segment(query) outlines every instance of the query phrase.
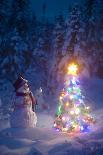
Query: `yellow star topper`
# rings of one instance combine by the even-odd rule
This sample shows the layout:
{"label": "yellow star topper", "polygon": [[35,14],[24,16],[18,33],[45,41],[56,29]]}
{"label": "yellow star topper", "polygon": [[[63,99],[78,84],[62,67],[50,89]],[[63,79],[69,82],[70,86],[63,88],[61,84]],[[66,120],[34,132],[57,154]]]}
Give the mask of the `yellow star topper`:
{"label": "yellow star topper", "polygon": [[69,64],[68,70],[68,74],[73,75],[77,75],[78,68],[76,64],[71,64],[70,66]]}

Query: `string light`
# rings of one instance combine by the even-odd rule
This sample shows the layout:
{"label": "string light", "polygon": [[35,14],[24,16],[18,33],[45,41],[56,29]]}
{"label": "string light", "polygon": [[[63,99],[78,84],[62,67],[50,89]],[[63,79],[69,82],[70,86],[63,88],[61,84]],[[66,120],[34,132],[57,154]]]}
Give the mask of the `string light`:
{"label": "string light", "polygon": [[73,99],[73,95],[70,95],[70,99]]}
{"label": "string light", "polygon": [[89,108],[91,107],[86,107],[87,110],[91,109]]}
{"label": "string light", "polygon": [[59,99],[62,100],[63,98],[61,95]]}
{"label": "string light", "polygon": [[61,93],[60,92],[59,103],[57,114],[57,116],[54,123],[54,129],[55,127],[56,131],[69,132],[86,132],[90,131],[88,129],[90,125],[95,123],[95,121],[93,117],[89,114],[90,108],[89,106],[85,106],[84,101],[85,96],[82,95],[81,89],[79,85],[80,83],[78,79],[77,74],[78,68],[76,64],[70,64],[67,70],[67,79],[64,84],[65,84],[65,86]]}
{"label": "string light", "polygon": [[73,115],[75,113],[72,109],[72,111],[70,111],[70,114]]}
{"label": "string light", "polygon": [[69,105],[69,103],[67,101],[65,105],[66,105],[67,108]]}
{"label": "string light", "polygon": [[79,114],[80,113],[80,109],[78,108],[76,108],[75,114]]}
{"label": "string light", "polygon": [[65,121],[67,119],[64,117],[62,117],[62,120]]}

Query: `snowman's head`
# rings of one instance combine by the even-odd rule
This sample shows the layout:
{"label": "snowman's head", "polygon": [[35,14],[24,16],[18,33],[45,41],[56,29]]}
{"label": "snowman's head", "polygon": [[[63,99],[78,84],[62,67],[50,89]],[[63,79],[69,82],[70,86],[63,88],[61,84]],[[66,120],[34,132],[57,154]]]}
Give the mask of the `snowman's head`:
{"label": "snowman's head", "polygon": [[18,90],[20,92],[24,93],[28,93],[30,91],[29,87],[27,83],[25,83],[25,84],[21,86]]}
{"label": "snowman's head", "polygon": [[29,90],[28,81],[21,76],[20,75],[14,84],[15,90],[16,91],[17,91],[25,93],[29,92]]}

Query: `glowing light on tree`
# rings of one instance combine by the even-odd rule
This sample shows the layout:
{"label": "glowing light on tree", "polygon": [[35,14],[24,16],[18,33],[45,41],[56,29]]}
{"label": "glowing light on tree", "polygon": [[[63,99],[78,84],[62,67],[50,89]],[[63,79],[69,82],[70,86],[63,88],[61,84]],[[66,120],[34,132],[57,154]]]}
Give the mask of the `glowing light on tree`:
{"label": "glowing light on tree", "polygon": [[82,94],[82,89],[81,91],[80,83],[78,79],[78,73],[77,75],[78,70],[78,66],[77,65],[72,63],[67,67],[67,71],[66,80],[64,83],[64,87],[60,94],[59,99],[58,107],[55,120],[54,123],[54,127],[56,130],[57,131],[68,132],[66,133],[75,132],[85,132],[89,131],[90,127],[90,125],[94,123],[95,122],[94,118],[90,115],[90,107],[86,106],[85,103],[85,98]]}

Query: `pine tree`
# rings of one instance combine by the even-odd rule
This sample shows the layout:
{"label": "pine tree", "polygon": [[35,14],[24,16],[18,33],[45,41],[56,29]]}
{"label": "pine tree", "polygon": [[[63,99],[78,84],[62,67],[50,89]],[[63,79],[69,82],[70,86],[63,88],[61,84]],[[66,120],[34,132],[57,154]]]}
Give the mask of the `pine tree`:
{"label": "pine tree", "polygon": [[49,61],[48,61],[51,55],[51,46],[52,34],[51,36],[52,32],[52,27],[51,22],[50,24],[48,20],[47,19],[44,23],[40,22],[39,21],[37,29],[38,33],[38,38],[36,46],[33,52],[34,58],[35,61],[39,68],[43,71],[43,75],[44,75],[45,75],[45,79],[44,76],[43,77],[42,81],[42,85],[46,90],[48,76],[49,66]]}
{"label": "pine tree", "polygon": [[86,57],[89,59],[92,59],[90,60],[90,64],[91,72],[92,74],[96,72],[98,75],[102,77],[102,72],[103,68],[102,67],[103,61],[102,54],[103,56],[102,51],[103,46],[102,40],[103,32],[102,34],[103,27],[102,29],[103,21],[103,4],[102,0],[86,0],[85,2],[85,6],[83,6],[85,14],[83,14],[83,20],[85,24],[85,30],[83,34],[84,38],[84,43],[85,43],[82,47],[82,48],[85,52]]}
{"label": "pine tree", "polygon": [[96,44],[96,33],[95,35],[96,29],[94,19],[95,17],[93,16],[94,10],[94,1],[92,0],[88,1],[90,0],[85,0],[83,4],[82,5],[81,11],[85,13],[81,14],[80,18],[81,20],[80,19],[81,24],[79,38],[79,44],[77,44],[76,50],[77,50],[81,51],[79,52],[79,56],[83,58],[81,59],[84,59],[84,62],[88,61],[86,62],[89,62],[84,64],[86,65],[85,66],[89,65],[89,72],[91,76],[94,74],[94,70],[96,70],[92,68],[94,68],[95,60],[94,56],[95,54],[97,42]]}
{"label": "pine tree", "polygon": [[46,8],[47,10],[46,5],[46,3],[43,3],[42,8],[42,17],[41,21],[38,21],[37,24],[37,44],[35,50],[36,51],[41,51],[48,55],[49,53],[50,55],[51,49],[51,40],[52,28],[51,24],[52,25],[46,17]]}
{"label": "pine tree", "polygon": [[80,86],[80,83],[78,77],[78,73],[77,75],[78,70],[77,65],[73,64],[70,64],[68,68],[68,69],[65,81],[64,87],[60,94],[58,107],[57,109],[56,118],[54,122],[54,128],[58,131],[60,131],[70,133],[72,132],[76,133],[81,132],[88,132],[90,128],[90,125],[95,122],[94,118],[91,116],[89,106],[88,108],[85,104],[85,100],[86,101],[83,95],[82,94],[82,90]]}
{"label": "pine tree", "polygon": [[48,54],[50,54],[51,50],[51,39],[52,33],[52,29],[51,25],[48,20],[44,23],[44,24],[42,33],[44,42],[43,47],[43,51],[44,51]]}
{"label": "pine tree", "polygon": [[[12,0],[10,4],[9,5],[10,7],[6,8],[9,9],[10,11],[10,13],[5,13],[4,7],[2,7],[2,9],[7,16],[9,16],[7,22],[8,22],[7,26],[6,37],[4,38],[6,41],[1,43],[2,45],[1,53],[0,53],[3,59],[1,61],[1,77],[5,77],[11,81],[17,78],[17,75],[20,73],[24,73],[28,67],[31,61],[32,56],[31,55],[31,45],[32,47],[30,40],[32,29],[31,25],[35,26],[32,23],[33,15],[32,17],[32,12],[30,6],[30,2],[29,0],[23,1],[25,0],[15,0],[17,1]],[[5,1],[2,5],[6,7],[7,5],[3,5],[5,4]],[[4,21],[3,22],[6,26],[6,22]],[[29,47],[29,51],[28,49]],[[6,75],[7,73],[7,77]]]}
{"label": "pine tree", "polygon": [[65,28],[65,24],[63,15],[60,13],[59,16],[56,17],[56,24],[54,30],[54,42],[53,40],[55,54],[56,58],[59,58],[59,60],[62,56],[62,49],[64,42]]}
{"label": "pine tree", "polygon": [[54,95],[54,91],[56,90],[58,86],[57,77],[59,64],[62,58],[62,48],[64,43],[65,27],[65,23],[64,18],[61,12],[56,18],[55,16],[55,21],[54,25],[53,36],[52,46],[53,48],[52,59],[50,60],[50,64],[51,68],[49,72],[48,85],[48,89],[52,90],[51,91],[50,93],[53,95]]}
{"label": "pine tree", "polygon": [[73,56],[74,52],[75,43],[76,45],[78,41],[78,35],[80,28],[80,10],[78,5],[76,4],[75,4],[72,9],[70,15],[68,22],[68,25],[66,34],[65,41],[64,45],[63,50],[64,53],[68,53],[69,56]]}
{"label": "pine tree", "polygon": [[92,18],[93,12],[94,0],[85,0],[83,4],[83,8],[84,14],[82,14],[83,20],[86,21],[84,22],[88,24],[89,20]]}
{"label": "pine tree", "polygon": [[93,30],[94,24],[93,26],[94,23],[93,22],[94,18],[93,20],[94,5],[94,0],[85,0],[83,8],[83,12],[84,12],[86,13],[82,14],[83,20],[85,24],[85,36],[88,41],[88,37],[91,37],[90,34]]}
{"label": "pine tree", "polygon": [[97,70],[96,72],[99,77],[103,78],[103,49],[102,51],[103,47],[103,1],[101,0],[95,0],[94,5],[94,10],[93,14],[94,12],[93,16],[95,17],[94,20],[96,24],[95,28],[96,27],[95,33],[96,37],[95,51],[94,55],[95,53],[94,57],[95,55],[94,59],[95,57],[95,62]]}
{"label": "pine tree", "polygon": [[43,3],[42,6],[42,23],[45,23],[46,21],[46,10],[47,8],[46,3]]}
{"label": "pine tree", "polygon": [[96,0],[94,1],[94,5],[93,12],[94,20],[96,23],[96,35],[97,39],[99,42],[103,42],[103,36],[102,38],[103,34],[103,1],[101,0]]}
{"label": "pine tree", "polygon": [[31,27],[32,13],[30,6],[30,1],[28,0],[13,0],[12,3],[11,12],[12,12],[10,20],[10,28],[12,29],[16,28],[19,33],[24,36],[26,36],[26,35],[30,30]]}
{"label": "pine tree", "polygon": [[31,51],[33,51],[36,45],[37,41],[38,32],[37,31],[38,23],[37,18],[35,14],[36,13],[33,13],[31,25],[30,34],[28,36],[28,40],[27,40],[30,52]]}
{"label": "pine tree", "polygon": [[28,67],[31,61],[32,56],[31,55],[30,51],[28,49],[28,45],[23,40],[16,29],[15,28],[13,32],[12,30],[12,32],[8,34],[9,40],[6,45],[6,48],[5,46],[3,50],[2,48],[2,59],[3,57],[1,64],[1,74],[4,78],[5,77],[11,81],[12,81],[17,78],[18,74],[24,74],[24,73]]}
{"label": "pine tree", "polygon": [[11,7],[10,2],[8,2],[8,0],[3,1],[5,0],[0,0],[0,35],[6,36],[5,35],[8,31],[8,23],[10,15],[10,5]]}

